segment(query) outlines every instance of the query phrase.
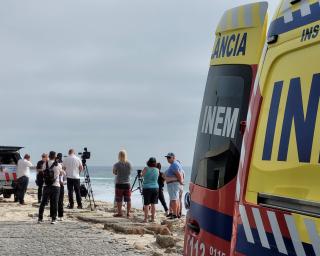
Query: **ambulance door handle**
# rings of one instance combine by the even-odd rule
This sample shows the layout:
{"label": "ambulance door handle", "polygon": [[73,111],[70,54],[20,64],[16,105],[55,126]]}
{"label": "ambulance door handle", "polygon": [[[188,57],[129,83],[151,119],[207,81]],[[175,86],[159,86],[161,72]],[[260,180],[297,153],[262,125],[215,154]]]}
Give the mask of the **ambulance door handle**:
{"label": "ambulance door handle", "polygon": [[198,223],[194,222],[190,223],[188,223],[187,226],[191,231],[197,234],[201,233],[200,232],[200,228]]}
{"label": "ambulance door handle", "polygon": [[246,121],[241,121],[240,124],[240,132],[242,136],[244,135],[246,128]]}

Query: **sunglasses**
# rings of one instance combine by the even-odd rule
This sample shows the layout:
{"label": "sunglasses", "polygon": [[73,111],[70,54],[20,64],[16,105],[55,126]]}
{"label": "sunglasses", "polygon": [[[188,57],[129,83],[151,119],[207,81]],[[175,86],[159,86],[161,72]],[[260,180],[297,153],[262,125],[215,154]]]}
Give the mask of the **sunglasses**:
{"label": "sunglasses", "polygon": [[165,158],[170,159],[173,157],[168,156]]}

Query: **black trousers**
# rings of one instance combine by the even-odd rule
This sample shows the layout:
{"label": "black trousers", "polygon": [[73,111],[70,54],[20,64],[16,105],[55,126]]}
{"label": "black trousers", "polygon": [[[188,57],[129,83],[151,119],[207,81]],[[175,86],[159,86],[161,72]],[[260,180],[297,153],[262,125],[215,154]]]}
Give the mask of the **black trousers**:
{"label": "black trousers", "polygon": [[17,198],[20,204],[23,204],[24,202],[25,193],[26,193],[29,181],[29,178],[25,176],[23,176],[18,179],[16,194],[17,192]]}
{"label": "black trousers", "polygon": [[43,192],[43,184],[39,185],[38,186],[38,202],[41,203],[42,196]]}
{"label": "black trousers", "polygon": [[165,199],[163,191],[163,189],[159,189],[159,199],[166,213],[168,210],[168,209]]}
{"label": "black trousers", "polygon": [[80,179],[75,179],[67,178],[67,184],[68,194],[69,202],[69,206],[72,207],[74,206],[73,192],[75,191],[77,203],[79,207],[82,207],[81,199],[80,188]]}
{"label": "black trousers", "polygon": [[43,195],[41,203],[39,209],[39,220],[43,220],[43,215],[46,203],[47,203],[49,198],[50,202],[50,215],[52,219],[52,220],[56,220],[57,216],[58,204],[60,191],[60,187],[52,186],[44,186],[43,191]]}
{"label": "black trousers", "polygon": [[60,185],[60,191],[58,203],[58,217],[61,218],[62,218],[64,214],[64,209],[63,211],[64,205],[64,185]]}

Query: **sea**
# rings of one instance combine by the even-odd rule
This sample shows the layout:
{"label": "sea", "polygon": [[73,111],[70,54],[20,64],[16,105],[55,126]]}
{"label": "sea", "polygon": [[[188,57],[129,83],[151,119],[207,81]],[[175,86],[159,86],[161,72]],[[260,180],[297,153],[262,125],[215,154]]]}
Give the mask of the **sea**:
{"label": "sea", "polygon": [[[107,202],[114,202],[114,187],[115,177],[112,172],[112,166],[88,166],[88,169],[93,191],[94,199]],[[138,189],[132,193],[131,201],[132,199],[132,207],[137,208],[142,208],[142,198]],[[184,195],[189,189],[189,183],[191,175],[191,167],[184,167],[185,174],[184,191]],[[132,172],[131,179],[132,186],[137,175],[137,170],[143,169],[143,167],[134,167]],[[35,180],[36,176],[36,172],[31,172],[30,187],[36,187]],[[168,207],[169,205],[169,197],[167,191],[166,184],[164,193]],[[164,210],[159,200],[159,204],[156,206],[158,210]],[[137,188],[138,183],[137,181],[133,189]],[[166,170],[167,167],[163,167],[161,171]],[[84,182],[84,177],[81,177],[81,182]],[[184,202],[183,205],[183,212],[185,212],[184,207]]]}

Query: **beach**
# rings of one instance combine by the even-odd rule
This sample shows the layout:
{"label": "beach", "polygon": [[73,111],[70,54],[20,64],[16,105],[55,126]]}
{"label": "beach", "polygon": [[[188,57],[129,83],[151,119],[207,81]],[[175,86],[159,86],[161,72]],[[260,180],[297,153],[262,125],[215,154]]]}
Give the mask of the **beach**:
{"label": "beach", "polygon": [[[21,206],[13,202],[13,199],[5,199],[0,196],[0,249],[1,255],[71,255],[155,255],[181,255],[183,250],[183,239],[184,219],[171,221],[166,219],[162,211],[157,211],[156,223],[142,223],[143,217],[143,212],[139,209],[133,208],[131,218],[113,218],[114,209],[112,203],[100,201],[96,202],[97,206],[95,211],[90,211],[89,203],[85,200],[84,205],[84,209],[80,210],[76,209],[65,209],[65,215],[64,220],[54,225],[50,224],[49,217],[49,210],[45,209],[45,214],[44,223],[37,224],[38,210],[38,206],[36,198],[36,190],[31,188],[27,191],[26,200],[26,205]],[[67,205],[67,201],[65,197],[65,205]]]}

